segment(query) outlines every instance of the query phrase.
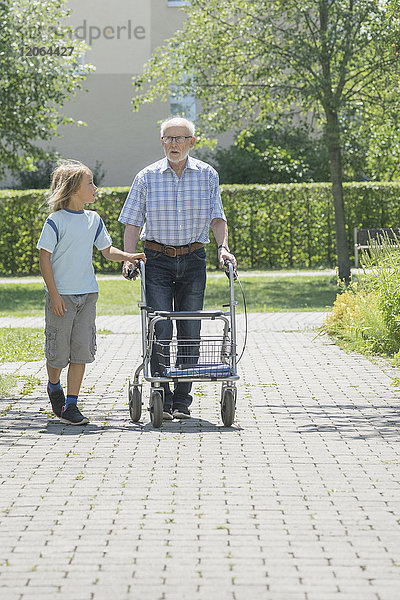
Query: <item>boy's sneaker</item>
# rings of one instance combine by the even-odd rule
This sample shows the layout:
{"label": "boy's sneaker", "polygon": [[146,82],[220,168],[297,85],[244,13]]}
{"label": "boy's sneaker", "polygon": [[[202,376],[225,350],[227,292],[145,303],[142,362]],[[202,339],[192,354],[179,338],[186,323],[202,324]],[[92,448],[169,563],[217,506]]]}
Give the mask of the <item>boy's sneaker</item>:
{"label": "boy's sneaker", "polygon": [[47,388],[47,392],[49,396],[53,412],[60,419],[65,402],[65,397],[64,392],[62,388],[60,388],[51,392],[49,386]]}
{"label": "boy's sneaker", "polygon": [[188,408],[186,407],[180,407],[182,408],[174,409],[173,412],[173,418],[180,419],[185,419],[190,418],[190,412]]}
{"label": "boy's sneaker", "polygon": [[72,425],[83,425],[88,424],[89,420],[81,414],[76,404],[69,404],[67,408],[62,410],[60,420],[64,423]]}
{"label": "boy's sneaker", "polygon": [[173,420],[172,409],[172,407],[170,406],[164,406],[163,411],[163,420]]}

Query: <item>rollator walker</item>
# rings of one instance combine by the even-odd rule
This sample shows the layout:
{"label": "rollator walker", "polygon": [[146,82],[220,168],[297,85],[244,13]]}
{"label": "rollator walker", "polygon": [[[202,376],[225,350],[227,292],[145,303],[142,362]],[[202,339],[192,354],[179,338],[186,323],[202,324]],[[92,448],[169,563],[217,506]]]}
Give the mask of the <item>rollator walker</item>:
{"label": "rollator walker", "polygon": [[[174,383],[181,382],[221,382],[221,395],[220,400],[222,423],[229,428],[234,423],[237,393],[236,383],[239,379],[237,372],[237,352],[236,331],[234,285],[236,274],[232,263],[227,261],[225,265],[229,283],[229,310],[225,312],[218,310],[180,311],[155,311],[146,304],[145,262],[140,259],[138,267],[127,275],[131,279],[140,273],[141,283],[141,300],[138,304],[141,316],[142,362],[135,371],[133,382],[129,382],[129,409],[132,422],[139,422],[142,412],[142,386],[138,379],[142,370],[144,379],[151,384],[148,410],[153,427],[159,428],[163,421],[164,389],[161,384],[165,382]],[[199,339],[177,339],[175,324],[178,320],[199,320],[208,324],[201,323],[200,335]],[[171,320],[173,327],[172,339],[164,340],[156,338],[156,324],[163,320]],[[153,351],[157,353],[161,372],[152,375],[150,371],[150,362]],[[204,334],[202,329],[208,329]]]}

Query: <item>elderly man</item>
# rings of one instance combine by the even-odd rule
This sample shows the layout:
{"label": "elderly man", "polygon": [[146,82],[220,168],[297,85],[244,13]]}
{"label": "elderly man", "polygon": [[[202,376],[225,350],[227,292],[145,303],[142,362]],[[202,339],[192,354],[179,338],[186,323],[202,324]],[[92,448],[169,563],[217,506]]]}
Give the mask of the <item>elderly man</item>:
{"label": "elderly man", "polygon": [[[196,311],[202,309],[206,280],[206,254],[204,245],[209,242],[209,230],[211,225],[218,247],[218,258],[222,268],[228,259],[236,266],[236,259],[230,252],[228,245],[228,230],[220,196],[218,174],[211,166],[190,156],[189,152],[195,146],[195,125],[187,119],[175,117],[164,121],[161,126],[161,142],[166,157],[141,170],[135,178],[118,220],[125,224],[125,251],[134,253],[139,237],[144,240],[146,259],[146,302],[154,310]],[[192,401],[190,393],[192,383],[178,382],[172,391],[168,384],[164,384],[164,419],[190,418],[189,407]],[[178,339],[199,339],[201,322],[197,320],[182,320],[176,322]],[[171,340],[172,326],[171,321],[160,321],[156,328],[157,339]],[[151,374],[161,373],[156,354],[151,357]],[[123,269],[124,275],[132,265],[126,262]]]}

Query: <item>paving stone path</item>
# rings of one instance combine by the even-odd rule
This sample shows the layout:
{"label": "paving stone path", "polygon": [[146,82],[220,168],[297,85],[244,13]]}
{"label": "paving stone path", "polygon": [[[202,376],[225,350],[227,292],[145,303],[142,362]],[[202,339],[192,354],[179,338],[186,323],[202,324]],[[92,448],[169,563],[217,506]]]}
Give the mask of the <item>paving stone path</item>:
{"label": "paving stone path", "polygon": [[[99,336],[97,361],[88,367],[82,394],[82,411],[92,419],[86,427],[65,426],[51,416],[44,386],[46,379],[44,361],[0,366],[0,371],[34,375],[43,382],[25,397],[0,399],[0,600],[373,600],[398,600],[400,596],[400,391],[396,373],[382,362],[343,352],[326,337],[317,337],[312,327],[322,322],[322,313],[250,314],[248,348],[240,364],[237,418],[232,428],[222,427],[219,411],[219,384],[196,384],[191,421],[166,422],[160,430],[153,429],[145,412],[142,424],[130,422],[127,404],[127,383],[141,355],[139,317],[99,317],[98,327],[115,332]],[[26,326],[42,326],[42,319],[23,321]],[[0,326],[23,324],[1,320]]]}

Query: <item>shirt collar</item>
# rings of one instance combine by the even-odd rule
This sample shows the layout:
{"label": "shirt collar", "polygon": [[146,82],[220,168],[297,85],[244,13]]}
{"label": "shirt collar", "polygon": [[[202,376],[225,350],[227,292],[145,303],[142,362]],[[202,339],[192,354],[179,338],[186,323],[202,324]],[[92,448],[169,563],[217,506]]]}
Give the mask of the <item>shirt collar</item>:
{"label": "shirt collar", "polygon": [[187,162],[185,167],[186,169],[197,170],[199,169],[196,159],[195,159],[189,155],[188,154]]}
{"label": "shirt collar", "polygon": [[[200,169],[199,168],[196,159],[195,159],[189,155],[188,155],[186,164],[184,169],[183,172],[187,169],[196,170]],[[168,170],[172,170],[172,168],[169,163],[167,157],[164,157],[164,159],[162,159],[161,168],[161,173],[163,173]]]}

